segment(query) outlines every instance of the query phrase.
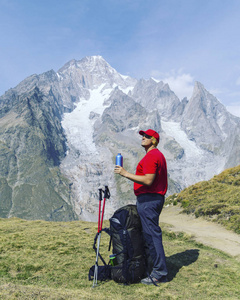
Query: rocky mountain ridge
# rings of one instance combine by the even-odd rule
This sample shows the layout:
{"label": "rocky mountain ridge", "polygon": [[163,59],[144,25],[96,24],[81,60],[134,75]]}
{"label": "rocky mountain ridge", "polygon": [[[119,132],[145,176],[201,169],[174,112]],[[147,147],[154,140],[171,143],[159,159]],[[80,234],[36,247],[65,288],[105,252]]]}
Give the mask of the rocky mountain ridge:
{"label": "rocky mountain ridge", "polygon": [[[3,110],[7,111],[0,120],[0,200],[0,216],[7,218],[13,216],[26,219],[43,219],[52,221],[67,220],[72,220],[77,218],[71,202],[69,198],[69,181],[61,175],[58,167],[66,152],[66,142],[61,123],[58,105],[54,96],[49,94],[47,99],[36,86],[35,88],[26,93],[14,97],[9,101],[5,98],[5,103]],[[10,103],[9,108],[6,104],[6,101]]]}
{"label": "rocky mountain ridge", "polygon": [[[136,202],[132,190],[132,183],[113,174],[114,158],[120,151],[124,157],[124,167],[134,173],[137,162],[145,155],[140,146],[141,138],[137,131],[152,128],[158,131],[161,137],[159,148],[166,156],[169,176],[169,195],[199,181],[208,179],[229,167],[236,166],[240,161],[239,118],[232,116],[220,102],[203,87],[202,83],[196,82],[192,97],[180,100],[166,83],[142,79],[138,80],[120,74],[114,69],[100,56],[92,56],[78,61],[72,60],[66,64],[57,72],[49,71],[40,75],[32,75],[21,82],[17,87],[6,92],[0,99],[1,132],[0,136],[1,146],[1,167],[6,171],[1,174],[0,194],[9,207],[16,203],[12,194],[5,191],[9,189],[9,175],[10,163],[6,164],[5,158],[12,151],[19,151],[19,157],[24,157],[25,145],[33,158],[27,164],[31,170],[39,159],[49,172],[54,169],[56,173],[49,175],[48,181],[55,192],[55,198],[43,189],[37,197],[26,189],[24,196],[29,205],[35,196],[37,204],[43,200],[48,203],[48,211],[39,218],[48,219],[52,212],[51,207],[62,207],[59,218],[72,219],[95,220],[98,208],[98,188],[108,184],[112,195],[109,205],[107,217],[117,208],[129,202]],[[14,147],[6,142],[11,127],[11,137],[15,140],[22,125],[26,120],[26,116],[20,111],[27,108],[27,114],[31,117],[31,110],[25,99],[33,99],[42,105],[35,105],[34,116],[28,126],[29,132],[22,143]],[[34,148],[35,140],[32,133],[38,130],[41,143]],[[38,212],[25,214],[25,218],[36,218]],[[28,178],[27,171],[22,167],[21,178]],[[45,172],[39,172],[39,183],[45,176]],[[8,209],[4,208],[6,212],[4,217],[13,216]],[[27,211],[25,202],[19,210]],[[20,185],[19,176],[15,180],[15,185]],[[60,201],[63,205],[52,204]],[[38,187],[38,183],[34,183],[34,189]],[[18,167],[14,164],[12,170]]]}

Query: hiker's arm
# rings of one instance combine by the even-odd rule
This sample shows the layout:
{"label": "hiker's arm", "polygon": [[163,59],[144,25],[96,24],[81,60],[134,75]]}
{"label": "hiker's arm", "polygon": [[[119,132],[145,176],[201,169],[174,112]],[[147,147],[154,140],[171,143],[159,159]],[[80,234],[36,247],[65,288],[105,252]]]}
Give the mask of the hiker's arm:
{"label": "hiker's arm", "polygon": [[152,174],[138,175],[133,174],[126,171],[123,167],[119,166],[115,166],[114,173],[119,174],[124,177],[136,183],[144,185],[151,186],[156,176],[156,174]]}

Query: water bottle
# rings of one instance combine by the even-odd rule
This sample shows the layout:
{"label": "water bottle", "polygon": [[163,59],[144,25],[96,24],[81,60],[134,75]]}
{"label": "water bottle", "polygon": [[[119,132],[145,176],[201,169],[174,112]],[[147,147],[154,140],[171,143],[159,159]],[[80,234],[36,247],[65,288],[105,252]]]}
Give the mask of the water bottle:
{"label": "water bottle", "polygon": [[117,153],[119,154],[116,156],[116,165],[121,166],[122,168],[123,164],[123,155],[122,157],[121,153]]}
{"label": "water bottle", "polygon": [[110,265],[114,266],[117,265],[117,260],[115,254],[113,254],[109,256],[110,261]]}

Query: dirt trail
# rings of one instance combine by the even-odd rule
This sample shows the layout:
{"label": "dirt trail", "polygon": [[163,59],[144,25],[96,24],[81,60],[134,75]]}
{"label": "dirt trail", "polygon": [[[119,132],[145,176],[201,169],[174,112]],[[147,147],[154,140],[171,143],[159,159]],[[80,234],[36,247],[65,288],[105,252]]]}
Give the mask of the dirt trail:
{"label": "dirt trail", "polygon": [[218,249],[231,255],[240,258],[240,235],[227,230],[220,225],[209,221],[207,221],[202,218],[195,218],[193,215],[181,214],[182,209],[177,206],[167,206],[169,207],[164,207],[160,217],[160,223],[164,223],[169,224],[172,231],[179,232],[184,232],[191,235],[195,240],[201,243],[212,247]]}

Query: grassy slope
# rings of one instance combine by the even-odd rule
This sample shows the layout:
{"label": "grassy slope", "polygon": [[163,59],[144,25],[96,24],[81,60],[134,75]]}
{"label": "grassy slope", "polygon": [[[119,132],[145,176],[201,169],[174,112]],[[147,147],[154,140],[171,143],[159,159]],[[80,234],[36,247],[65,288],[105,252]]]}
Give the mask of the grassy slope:
{"label": "grassy slope", "polygon": [[[183,234],[175,234],[164,228],[164,243],[169,273],[169,282],[158,287],[135,284],[127,286],[117,284],[113,281],[101,283],[96,287],[92,289],[92,282],[88,281],[88,271],[95,261],[95,254],[92,248],[93,240],[97,230],[97,224],[77,221],[68,222],[26,221],[14,218],[12,219],[0,219],[0,299],[7,299],[117,299],[158,299],[161,295],[161,299],[236,299],[240,297],[240,261],[220,252],[196,243]],[[100,252],[105,258],[110,254],[107,250],[109,239],[106,233],[102,233]],[[109,226],[109,222],[105,221],[105,226]]]}
{"label": "grassy slope", "polygon": [[201,216],[205,216],[210,220],[218,222],[227,228],[236,232],[236,233],[240,233],[240,166],[238,166],[227,170],[207,181],[200,182],[185,189],[178,194],[175,194],[167,198],[166,204],[171,203],[175,204],[180,203],[184,209],[183,212],[188,213],[194,213],[196,217]]}

